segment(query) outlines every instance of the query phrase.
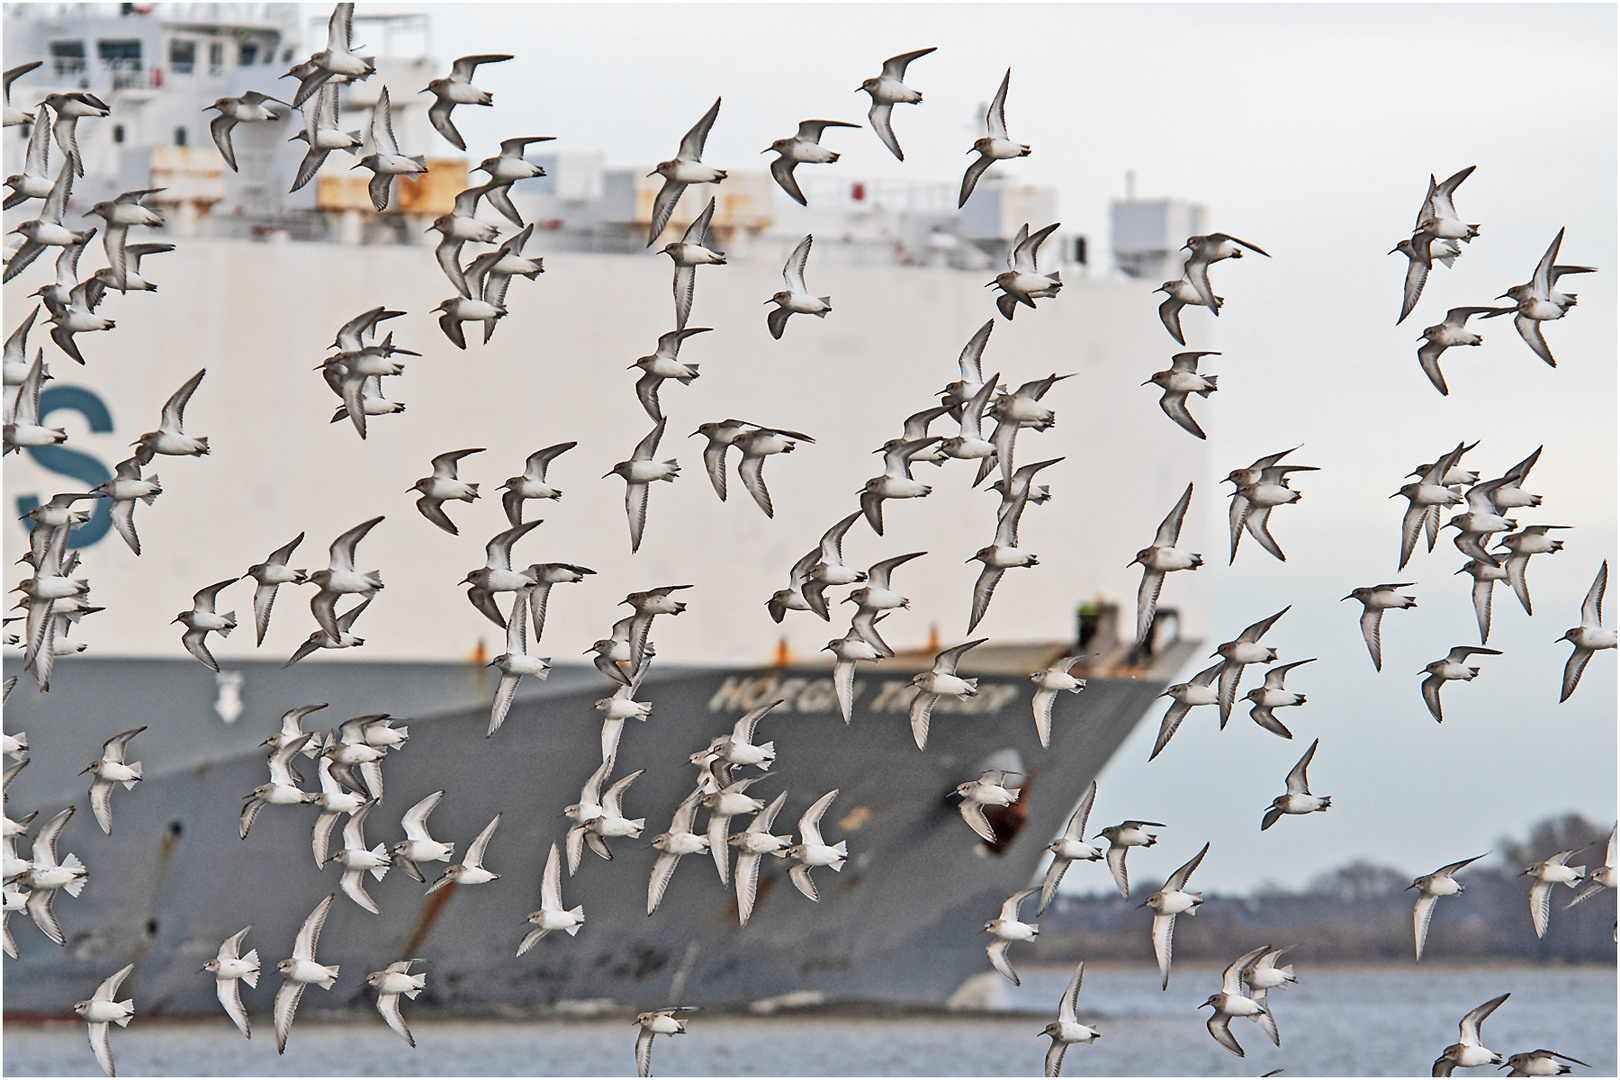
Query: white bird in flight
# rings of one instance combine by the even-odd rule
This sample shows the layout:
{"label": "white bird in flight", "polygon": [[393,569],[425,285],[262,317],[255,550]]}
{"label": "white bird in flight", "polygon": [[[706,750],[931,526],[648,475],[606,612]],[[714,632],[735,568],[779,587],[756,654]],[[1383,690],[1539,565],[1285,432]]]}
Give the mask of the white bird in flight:
{"label": "white bird in flight", "polygon": [[1573,649],[1564,670],[1560,704],[1568,699],[1575,690],[1588,662],[1597,651],[1616,648],[1617,638],[1616,630],[1602,627],[1602,602],[1606,589],[1608,573],[1606,559],[1602,564],[1583,602],[1581,613],[1581,625],[1570,629],[1558,640],[1571,642]]}
{"label": "white bird in flight", "polygon": [[492,106],[492,95],[472,85],[471,81],[478,66],[512,59],[511,54],[480,54],[460,57],[453,62],[450,76],[431,80],[421,93],[433,93],[435,101],[428,111],[429,121],[442,136],[459,150],[466,150],[465,142],[451,120],[452,110],[459,104]]}
{"label": "white bird in flight", "polygon": [[872,103],[868,115],[874,132],[898,160],[904,161],[904,155],[892,129],[892,105],[901,103],[916,104],[922,102],[922,94],[903,83],[909,63],[936,50],[935,46],[892,56],[885,61],[880,75],[863,80],[856,92],[865,91],[870,95]]}
{"label": "white bird in flight", "polygon": [[125,763],[124,759],[128,744],[132,738],[147,729],[145,725],[116,735],[105,743],[102,757],[90,763],[81,773],[89,772],[95,775],[89,794],[93,812],[104,833],[110,836],[112,825],[111,793],[118,783],[123,783],[127,791],[142,779],[142,762]]}
{"label": "white bird in flight", "polygon": [[339,967],[322,965],[315,958],[318,939],[335,895],[330,893],[307,916],[297,933],[292,956],[279,962],[278,969],[284,980],[275,997],[274,1018],[279,1053],[283,1055],[299,1002],[306,987],[312,983],[329,990],[339,976]]}
{"label": "white bird in flight", "polygon": [[833,163],[839,159],[840,154],[824,147],[819,142],[828,127],[857,128],[861,125],[833,120],[806,120],[800,122],[795,135],[774,141],[764,153],[776,152],[779,156],[769,165],[771,174],[781,188],[796,202],[805,207],[807,203],[794,175],[795,166],[802,163]]}
{"label": "white bird in flight", "polygon": [[768,313],[767,324],[773,338],[780,339],[790,315],[795,313],[812,314],[823,319],[832,309],[830,296],[818,297],[811,294],[804,280],[804,274],[813,239],[813,234],[807,234],[791,252],[783,270],[785,289],[777,292],[764,303],[777,305],[776,309]]}
{"label": "white bird in flight", "polygon": [[228,1015],[247,1038],[251,1038],[251,1030],[248,1016],[241,1003],[239,981],[245,981],[251,988],[257,988],[260,966],[257,950],[252,948],[244,954],[239,951],[243,940],[252,927],[248,926],[236,933],[221,944],[215,958],[207,962],[201,971],[214,973],[217,996]]}
{"label": "white bird in flight", "polygon": [[1329,809],[1331,805],[1331,796],[1314,796],[1309,790],[1306,772],[1319,743],[1319,739],[1313,741],[1305,753],[1287,775],[1285,783],[1286,793],[1274,799],[1271,807],[1264,812],[1260,831],[1266,831],[1284,815],[1300,815]]}
{"label": "white bird in flight", "polygon": [[1202,893],[1187,891],[1185,887],[1191,875],[1197,868],[1210,846],[1207,842],[1200,852],[1171,875],[1160,890],[1149,896],[1142,904],[1154,911],[1152,932],[1155,953],[1162,976],[1162,988],[1167,989],[1171,965],[1173,936],[1176,916],[1183,912],[1194,912],[1202,902]]}
{"label": "white bird in flight", "polygon": [[1481,1040],[1481,1028],[1485,1019],[1509,997],[1510,993],[1504,993],[1471,1010],[1461,1021],[1459,1027],[1459,1042],[1447,1047],[1433,1064],[1432,1076],[1451,1076],[1456,1067],[1476,1067],[1488,1064],[1502,1064],[1502,1055],[1483,1046]]}
{"label": "white bird in flight", "polygon": [[727,177],[726,171],[703,164],[701,158],[706,141],[722,101],[718,96],[713,105],[682,139],[676,157],[659,163],[650,175],[663,176],[664,183],[654,200],[647,243],[649,247],[653,245],[671,217],[678,201],[689,183],[719,183]]}
{"label": "white bird in flight", "polygon": [[980,155],[968,167],[963,177],[958,204],[959,209],[966,203],[985,171],[996,162],[1030,155],[1030,146],[1011,141],[1007,132],[1005,117],[1005,103],[1010,80],[1010,67],[986,111],[987,134],[977,139],[968,152]]}
{"label": "white bird in flight", "polygon": [[1008,252],[1007,270],[997,275],[992,284],[1001,290],[1002,295],[996,297],[996,307],[1006,319],[1012,320],[1019,303],[1035,308],[1035,299],[1055,297],[1063,285],[1059,272],[1039,273],[1037,261],[1039,249],[1046,239],[1058,228],[1060,223],[1055,222],[1031,234],[1027,223],[1021,227]]}
{"label": "white bird in flight", "polygon": [[370,169],[374,174],[367,188],[375,208],[380,213],[387,210],[391,199],[394,177],[399,176],[419,176],[427,172],[425,155],[404,155],[393,132],[391,109],[386,85],[382,90],[373,111],[370,138],[372,152],[364,157],[353,167]]}
{"label": "white bird in flight", "polygon": [[1045,1076],[1051,1078],[1060,1077],[1062,1063],[1067,1047],[1073,1044],[1094,1042],[1101,1034],[1097,1028],[1079,1023],[1077,1015],[1078,999],[1085,965],[1082,960],[1078,965],[1060,1001],[1058,1019],[1046,1026],[1040,1034],[1051,1037],[1052,1041],[1045,1059]]}
{"label": "white bird in flight", "polygon": [[1484,857],[1487,853],[1444,866],[1432,873],[1415,879],[1407,888],[1420,891],[1414,910],[1415,959],[1420,962],[1435,904],[1441,896],[1462,895],[1465,890],[1464,883],[1456,880],[1454,875],[1468,865]]}
{"label": "white bird in flight", "polygon": [[117,1001],[116,996],[122,982],[133,970],[135,964],[131,963],[118,971],[100,984],[90,999],[77,1002],[73,1009],[87,1022],[89,1040],[97,1060],[106,1076],[116,1076],[109,1036],[111,1022],[125,1028],[135,1013],[133,999]]}

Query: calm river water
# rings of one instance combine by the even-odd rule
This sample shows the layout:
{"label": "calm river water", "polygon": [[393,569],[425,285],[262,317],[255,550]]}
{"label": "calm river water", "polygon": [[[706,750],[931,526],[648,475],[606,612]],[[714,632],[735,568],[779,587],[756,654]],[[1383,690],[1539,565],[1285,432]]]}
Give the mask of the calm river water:
{"label": "calm river water", "polygon": [[[1213,1042],[1197,1004],[1219,989],[1219,969],[1177,962],[1168,992],[1160,990],[1157,970],[1137,966],[1090,964],[1081,993],[1080,1019],[1102,1029],[1101,1040],[1068,1049],[1064,1075],[1257,1075],[1280,1067],[1286,1076],[1427,1075],[1431,1063],[1456,1038],[1462,1014],[1501,992],[1513,994],[1484,1024],[1485,1045],[1505,1054],[1545,1047],[1590,1063],[1576,1075],[1617,1075],[1617,972],[1601,967],[1301,967],[1298,984],[1271,995],[1283,1045],[1274,1048],[1257,1025],[1238,1019],[1231,1027],[1248,1055],[1241,1060]],[[245,1041],[222,1013],[216,1020],[142,1020],[111,1032],[118,1075],[287,1076],[635,1075],[631,1014],[530,1021],[414,1019],[403,1010],[419,1045],[413,1050],[375,1015],[325,1023],[307,992],[285,1055],[277,1057],[269,1016],[253,1016],[255,1038]],[[896,1016],[837,1014],[755,1016],[699,1012],[690,1015],[687,1035],[655,1040],[654,1076],[1041,1075],[1047,1041],[1036,1034],[1054,1014],[1071,970],[1031,968],[1021,972],[1023,986],[992,990],[989,1014],[944,1013]],[[97,1074],[83,1024],[75,1019],[58,1024],[6,1024],[3,1039],[5,1076]]]}

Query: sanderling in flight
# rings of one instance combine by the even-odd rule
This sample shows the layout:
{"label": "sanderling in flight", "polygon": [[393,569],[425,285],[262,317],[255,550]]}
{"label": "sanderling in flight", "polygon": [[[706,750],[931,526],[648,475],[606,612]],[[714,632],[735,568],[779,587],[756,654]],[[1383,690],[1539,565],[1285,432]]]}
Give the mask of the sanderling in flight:
{"label": "sanderling in flight", "polygon": [[1048,1024],[1039,1034],[1049,1036],[1053,1039],[1045,1060],[1045,1077],[1052,1078],[1060,1076],[1062,1062],[1067,1046],[1080,1042],[1092,1043],[1102,1034],[1097,1028],[1079,1023],[1077,1016],[1078,998],[1083,977],[1084,964],[1082,960],[1078,965],[1060,1001],[1058,1020]]}
{"label": "sanderling in flight", "polygon": [[1482,1046],[1481,1040],[1481,1028],[1485,1019],[1509,997],[1510,993],[1504,993],[1471,1010],[1461,1021],[1459,1027],[1459,1042],[1448,1046],[1433,1064],[1432,1076],[1451,1076],[1456,1067],[1476,1067],[1488,1064],[1501,1064],[1504,1056]]}
{"label": "sanderling in flight", "polygon": [[1015,985],[1021,985],[1019,978],[1007,958],[1008,949],[1013,941],[1032,941],[1039,932],[1037,924],[1021,922],[1018,917],[1018,908],[1023,900],[1040,890],[1033,887],[1016,892],[1004,902],[998,918],[988,921],[983,929],[993,935],[994,939],[987,947],[987,952],[993,967]]}
{"label": "sanderling in flight", "polygon": [[1160,890],[1149,896],[1141,905],[1151,908],[1154,913],[1152,932],[1155,953],[1162,976],[1162,988],[1167,989],[1171,963],[1174,927],[1177,914],[1184,912],[1194,912],[1202,902],[1202,893],[1186,891],[1185,887],[1190,876],[1197,868],[1210,846],[1207,842],[1200,852],[1171,875]]}
{"label": "sanderling in flight", "polygon": [[959,196],[958,209],[962,207],[972,194],[981,176],[996,161],[1007,160],[1030,155],[1030,146],[1011,141],[1007,132],[1005,117],[1005,103],[1010,80],[1010,67],[986,111],[987,134],[977,139],[968,152],[980,155],[969,165],[964,175]]}
{"label": "sanderling in flight", "polygon": [[142,762],[125,763],[124,758],[130,739],[147,729],[143,726],[117,734],[105,743],[102,757],[90,763],[81,773],[89,772],[95,775],[89,794],[93,812],[105,834],[110,835],[112,824],[111,793],[118,783],[123,783],[127,791],[142,779]]}
{"label": "sanderling in flight", "polygon": [[240,952],[241,943],[252,926],[244,928],[229,938],[219,947],[216,957],[205,964],[201,971],[212,972],[216,981],[217,996],[229,1016],[246,1037],[251,1038],[249,1018],[241,1003],[239,981],[244,981],[251,987],[256,988],[260,970],[257,949],[250,949],[245,954]]}
{"label": "sanderling in flight", "polygon": [[879,138],[898,160],[904,161],[904,155],[892,129],[892,106],[899,103],[916,104],[922,101],[921,93],[905,86],[903,81],[910,62],[935,51],[937,47],[930,47],[893,56],[884,61],[880,75],[865,79],[857,90],[868,92],[872,102],[869,112],[869,121]]}
{"label": "sanderling in flight", "polygon": [[116,1075],[111,1051],[109,1035],[111,1022],[125,1028],[135,1013],[133,999],[117,1002],[116,997],[120,984],[134,969],[132,962],[101,983],[90,999],[77,1002],[73,1009],[87,1022],[89,1039],[97,1060],[103,1071],[109,1078]]}
{"label": "sanderling in flight", "polygon": [[477,67],[484,64],[501,62],[512,58],[511,54],[478,54],[458,58],[453,62],[450,76],[432,80],[422,92],[434,94],[435,101],[428,111],[429,121],[442,136],[459,150],[466,150],[464,141],[452,122],[451,113],[457,104],[492,106],[492,95],[472,85],[472,79]]}
{"label": "sanderling in flight", "polygon": [[1310,746],[1302,757],[1288,773],[1285,781],[1286,793],[1274,799],[1272,805],[1264,812],[1261,827],[1262,832],[1270,828],[1284,815],[1299,815],[1330,809],[1331,796],[1313,796],[1309,790],[1306,771],[1320,742],[1317,738]]}
{"label": "sanderling in flight", "polygon": [[1407,887],[1419,890],[1419,896],[1414,911],[1415,957],[1420,962],[1435,904],[1441,896],[1460,895],[1466,890],[1464,883],[1456,880],[1453,875],[1473,862],[1485,857],[1487,853],[1444,866],[1432,873],[1416,879]]}

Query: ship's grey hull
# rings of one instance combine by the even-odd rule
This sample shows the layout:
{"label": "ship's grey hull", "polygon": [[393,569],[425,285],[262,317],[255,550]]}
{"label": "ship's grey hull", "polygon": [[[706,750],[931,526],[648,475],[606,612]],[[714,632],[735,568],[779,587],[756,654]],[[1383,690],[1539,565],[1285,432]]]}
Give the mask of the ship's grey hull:
{"label": "ship's grey hull", "polygon": [[[382,914],[368,913],[339,892],[320,940],[318,959],[343,971],[333,991],[306,993],[305,1009],[366,1005],[365,975],[407,956],[426,960],[427,988],[414,1007],[472,1011],[526,1010],[579,1000],[734,1005],[805,991],[832,999],[939,1005],[970,973],[987,968],[982,927],[1009,894],[1027,885],[1072,806],[1164,686],[1166,679],[1093,678],[1081,695],[1059,695],[1050,750],[1037,744],[1027,676],[982,675],[977,699],[940,701],[925,753],[916,748],[907,719],[910,670],[863,671],[853,725],[841,722],[827,669],[653,671],[638,698],[653,703],[650,719],[626,725],[613,777],[646,768],[625,797],[625,814],[648,819],[641,839],[613,838],[611,864],[586,850],[578,874],[562,882],[565,905],[584,905],[585,924],[576,938],[553,932],[522,958],[513,956],[538,902],[548,845],[564,840],[562,811],[600,761],[600,715],[590,706],[608,690],[594,669],[561,669],[519,702],[492,739],[482,675],[465,665],[310,664],[285,675],[268,665],[244,665],[244,697],[285,707],[332,699],[304,728],[323,732],[347,717],[340,700],[379,700],[409,720],[410,740],[383,760],[384,800],[367,821],[367,843],[399,841],[403,810],[438,788],[448,791],[429,822],[436,838],[456,842],[456,857],[496,812],[503,815],[484,860],[500,880],[432,895],[398,869],[364,883]],[[268,777],[258,741],[273,730],[274,720],[223,725],[197,708],[212,691],[212,675],[187,662],[78,662],[56,691],[28,704],[28,725],[92,756],[111,732],[157,719],[130,747],[147,764],[145,782],[114,794],[114,835],[102,836],[68,761],[40,761],[12,786],[9,814],[40,808],[36,827],[69,801],[79,806],[57,849],[79,854],[90,870],[82,896],[55,900],[67,947],[51,945],[20,912],[9,922],[22,958],[4,966],[7,1013],[65,1014],[110,972],[132,961],[141,1014],[199,1014],[217,1009],[213,980],[198,971],[225,938],[248,924],[264,970],[258,989],[242,988],[249,1013],[265,1015],[281,978],[274,972],[306,914],[339,883],[339,864],[317,870],[310,846],[313,807],[265,806],[245,843],[237,835],[241,798]],[[818,904],[794,890],[782,862],[767,858],[751,923],[739,928],[734,888],[722,885],[709,855],[684,857],[655,916],[646,916],[647,881],[656,852],[649,844],[696,781],[686,757],[726,731],[744,710],[781,697],[789,700],[760,723],[755,741],[774,740],[778,764],[749,791],[766,802],[788,789],[774,833],[798,833],[797,817],[828,789],[840,789],[821,826],[828,843],[846,840],[850,856],[841,873],[817,867]],[[1016,759],[1027,771],[1018,831],[999,854],[988,853],[948,798],[957,784]],[[172,702],[170,716],[141,717],[111,702],[87,716],[85,702],[117,693],[119,668],[168,683],[168,697],[129,693],[127,703]],[[306,789],[315,788],[314,762],[298,758]],[[445,864],[424,864],[431,882]]]}

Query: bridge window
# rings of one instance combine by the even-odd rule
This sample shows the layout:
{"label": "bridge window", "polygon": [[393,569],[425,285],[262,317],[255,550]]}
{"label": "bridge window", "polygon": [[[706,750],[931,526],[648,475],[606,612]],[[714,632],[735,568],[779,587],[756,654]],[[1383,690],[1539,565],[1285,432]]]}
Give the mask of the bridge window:
{"label": "bridge window", "polygon": [[77,77],[86,71],[86,58],[85,43],[81,40],[76,41],[59,41],[51,42],[49,48],[53,64],[54,74],[59,77]]}

